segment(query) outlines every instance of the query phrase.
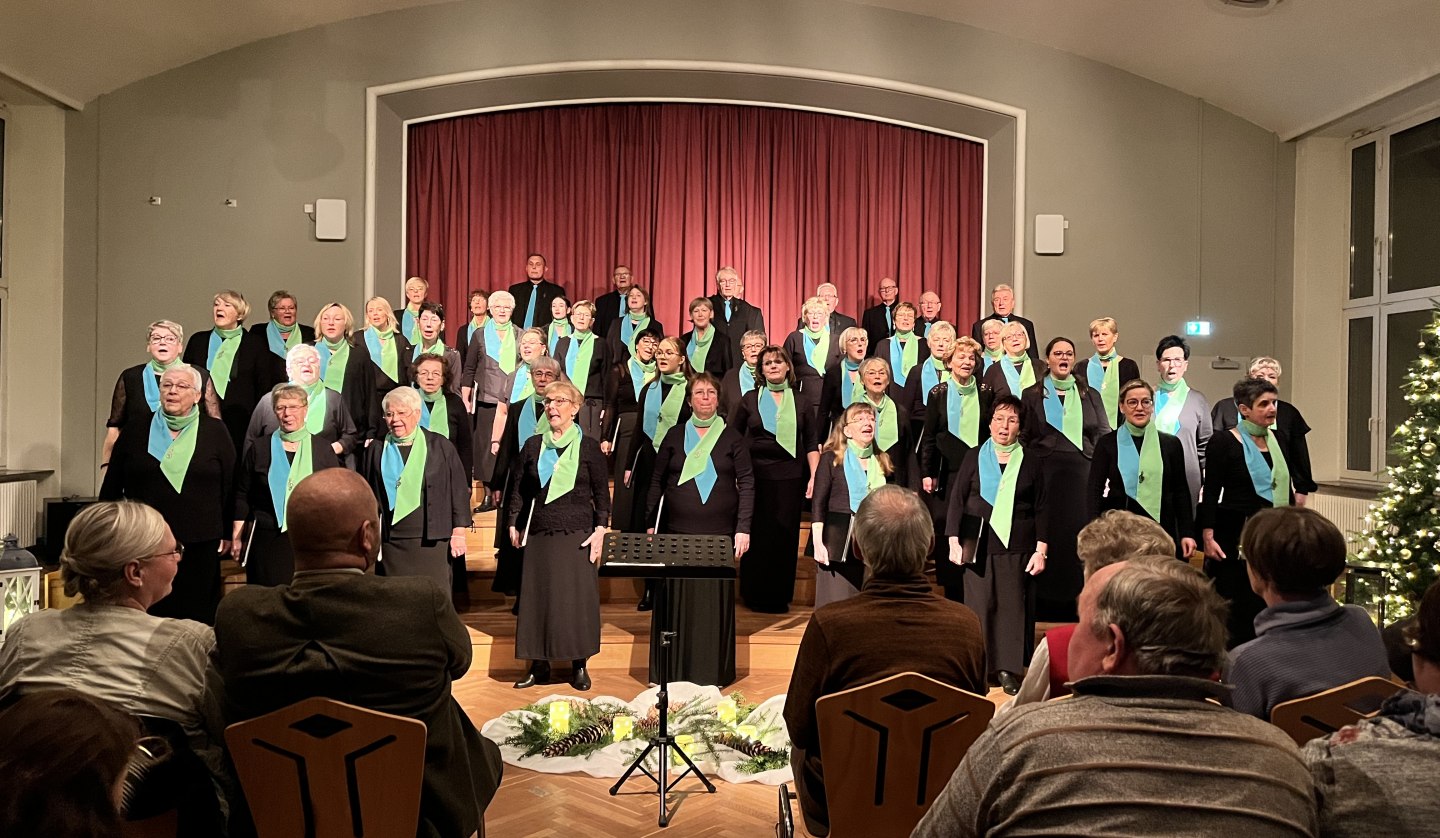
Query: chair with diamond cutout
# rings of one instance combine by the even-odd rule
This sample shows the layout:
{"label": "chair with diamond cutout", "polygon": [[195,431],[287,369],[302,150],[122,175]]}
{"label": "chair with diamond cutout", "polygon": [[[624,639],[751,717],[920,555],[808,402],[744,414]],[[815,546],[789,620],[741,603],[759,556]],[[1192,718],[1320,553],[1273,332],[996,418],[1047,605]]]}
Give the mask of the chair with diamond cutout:
{"label": "chair with diamond cutout", "polygon": [[418,824],[427,728],[422,722],[318,697],[305,700],[257,718],[228,726],[226,740],[260,838],[385,838],[414,835]]}

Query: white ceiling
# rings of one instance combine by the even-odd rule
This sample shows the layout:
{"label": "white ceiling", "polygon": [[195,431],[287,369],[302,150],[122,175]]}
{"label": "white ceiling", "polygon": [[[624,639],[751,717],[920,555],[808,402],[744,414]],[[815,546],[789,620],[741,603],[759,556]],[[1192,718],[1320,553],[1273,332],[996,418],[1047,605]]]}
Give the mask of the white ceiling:
{"label": "white ceiling", "polygon": [[[1320,127],[1364,106],[1440,74],[1440,3],[1435,0],[1286,0],[1269,14],[1255,16],[1225,11],[1216,0],[860,0],[866,4],[954,21],[1098,60],[1202,98],[1288,138]],[[72,107],[137,80],[252,41],[317,25],[441,0],[141,0],[96,3],[92,0],[0,0],[0,72]]]}

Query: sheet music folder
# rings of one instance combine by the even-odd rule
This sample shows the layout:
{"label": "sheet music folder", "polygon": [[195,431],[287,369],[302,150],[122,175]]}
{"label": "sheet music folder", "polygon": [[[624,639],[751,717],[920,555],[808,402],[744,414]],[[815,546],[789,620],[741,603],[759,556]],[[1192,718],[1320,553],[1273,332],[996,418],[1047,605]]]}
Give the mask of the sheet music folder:
{"label": "sheet music folder", "polygon": [[654,535],[610,532],[606,534],[599,572],[600,576],[643,578],[712,579],[735,578],[736,572],[732,540],[729,536],[695,535]]}

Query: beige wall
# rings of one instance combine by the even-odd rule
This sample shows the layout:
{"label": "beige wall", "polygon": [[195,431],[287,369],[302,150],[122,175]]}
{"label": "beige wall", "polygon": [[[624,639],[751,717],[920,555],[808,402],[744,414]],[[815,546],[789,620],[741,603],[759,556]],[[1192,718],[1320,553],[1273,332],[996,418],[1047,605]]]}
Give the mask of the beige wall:
{"label": "beige wall", "polygon": [[[1171,89],[1092,61],[959,25],[883,10],[823,0],[704,2],[700,0],[492,0],[425,7],[334,24],[241,47],[123,88],[70,115],[67,130],[70,196],[75,197],[67,213],[66,324],[94,322],[99,357],[93,373],[67,367],[66,392],[94,404],[88,429],[79,419],[66,424],[65,447],[93,451],[114,375],[143,356],[133,336],[159,315],[204,329],[212,291],[232,285],[258,303],[277,286],[295,291],[307,313],[329,298],[359,304],[362,292],[366,87],[483,68],[590,59],[689,59],[794,66],[859,74],[958,91],[1027,110],[1025,240],[1035,213],[1063,213],[1071,222],[1065,256],[1026,256],[1022,307],[1046,337],[1063,333],[1082,341],[1090,318],[1107,313],[1122,321],[1122,351],[1149,358],[1156,339],[1202,311],[1217,326],[1216,338],[1195,343],[1194,385],[1219,398],[1232,374],[1208,372],[1203,359],[1217,355],[1288,354],[1285,338],[1287,269],[1277,230],[1292,223],[1276,161],[1285,159],[1274,135]],[[300,205],[319,197],[348,198],[350,239],[342,243],[315,243]],[[162,196],[162,207],[146,206],[149,195]]]}
{"label": "beige wall", "polygon": [[9,106],[6,139],[6,211],[4,219],[8,244],[6,271],[9,295],[3,339],[4,388],[3,393],[4,465],[9,468],[54,470],[57,475],[42,485],[43,491],[54,491],[61,483],[61,434],[58,420],[77,401],[88,404],[88,394],[81,391],[68,398],[62,390],[62,354],[67,348],[64,333],[58,328],[63,302],[63,260],[65,155],[64,150],[65,116],[58,107],[42,104]]}

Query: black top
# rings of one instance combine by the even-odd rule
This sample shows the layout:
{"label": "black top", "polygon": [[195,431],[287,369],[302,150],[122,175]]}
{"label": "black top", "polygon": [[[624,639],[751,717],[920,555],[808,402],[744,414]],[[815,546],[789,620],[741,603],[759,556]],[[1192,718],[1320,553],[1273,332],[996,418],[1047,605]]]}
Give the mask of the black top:
{"label": "black top", "polygon": [[[731,358],[730,347],[731,343],[727,332],[721,326],[712,323],[712,328],[715,332],[710,349],[707,353],[703,369],[693,371],[698,372],[707,372],[719,379],[723,377],[725,373],[734,363]],[[689,348],[694,337],[694,329],[681,335],[681,342],[688,360],[689,354]]]}
{"label": "black top", "polygon": [[[1011,363],[1007,357],[1003,357],[998,361],[994,362],[985,371],[981,379],[983,384],[989,387],[996,396],[1011,395],[1021,399],[1023,393],[1011,393],[1008,381],[1000,364]],[[1034,371],[1035,382],[1039,384],[1048,371],[1047,364],[1032,359],[1030,362]]]}
{"label": "black top", "polygon": [[[823,522],[827,514],[849,516],[853,514],[850,505],[849,486],[844,464],[845,455],[828,450],[821,450],[811,501],[811,521]],[[896,483],[896,474],[893,472],[885,477],[887,483]],[[871,467],[879,467],[879,463],[872,458]]]}
{"label": "black top", "polygon": [[602,338],[608,336],[609,331],[616,321],[627,308],[626,301],[627,292],[610,291],[596,297],[593,301],[596,307],[594,322],[591,329]]}
{"label": "black top", "polygon": [[[721,381],[720,393],[719,414],[729,423],[742,397],[740,375],[740,370],[743,365],[743,361],[737,366],[733,367],[727,371]],[[757,386],[764,386],[758,369],[752,373]]]}
{"label": "black top", "polygon": [[[144,377],[148,364],[140,364],[122,371],[118,378],[112,397],[111,411],[105,427],[119,428],[136,419],[148,419],[155,413],[144,396]],[[200,404],[204,412],[213,418],[222,419],[222,406],[214,389],[211,377],[203,365],[192,365],[200,372],[202,383],[202,398]],[[157,384],[160,376],[155,376]]]}
{"label": "black top", "polygon": [[[837,311],[832,311],[827,319],[828,327],[832,334],[837,336],[846,329],[857,326],[858,325],[855,319]],[[803,317],[797,317],[797,331],[805,328],[805,321]]]}
{"label": "black top", "polygon": [[[1161,496],[1161,514],[1158,522],[1172,537],[1179,547],[1180,538],[1195,537],[1191,498],[1186,477],[1183,447],[1177,437],[1161,432],[1159,438],[1164,474]],[[1151,517],[1141,504],[1127,494],[1118,463],[1118,433],[1129,431],[1122,426],[1120,430],[1104,435],[1096,444],[1089,472],[1087,499],[1088,515],[1093,518],[1110,509],[1126,510],[1146,517]],[[1142,438],[1135,438],[1137,453]]]}
{"label": "black top", "polygon": [[[800,394],[804,394],[807,410],[818,419],[823,392],[823,375],[812,367],[805,351],[803,332],[799,330],[789,333],[782,346],[790,357],[792,366],[799,383],[798,387]],[[829,343],[826,353],[823,368],[827,370],[844,355],[838,332],[832,330],[829,335]]]}
{"label": "black top", "polygon": [[741,398],[732,421],[727,420],[727,424],[746,436],[756,474],[764,479],[783,480],[810,476],[807,454],[817,449],[819,442],[816,425],[808,412],[801,407],[800,395],[796,393],[796,452],[793,457],[780,444],[773,433],[765,429],[758,407],[758,396],[763,393],[769,398],[769,391],[762,384],[757,390],[753,390]]}
{"label": "black top", "polygon": [[[645,429],[645,404],[653,387],[660,387],[660,405],[676,386],[684,390],[685,384],[666,384],[657,378],[645,384],[641,389],[637,402],[637,416],[634,431],[630,439],[630,445],[627,451],[623,452],[623,461],[626,469],[633,468],[643,447],[656,452],[655,442]],[[692,411],[687,399],[682,401],[677,420],[677,426],[684,423],[690,418]]]}
{"label": "black top", "polygon": [[758,308],[738,297],[730,299],[730,315],[726,315],[725,300],[722,295],[717,294],[709,297],[714,309],[714,322],[726,331],[731,345],[731,363],[737,366],[743,362],[741,343],[745,332],[750,331],[766,332],[764,315]]}
{"label": "black top", "polygon": [[[468,334],[471,317],[467,317],[455,331],[449,346],[457,350],[461,354],[462,370],[472,368],[470,354],[475,348],[472,344],[471,339],[473,335]],[[462,386],[470,386],[471,382],[467,381],[461,381]],[[479,333],[484,328],[476,328],[475,333]],[[486,322],[490,319],[487,313]]]}
{"label": "black top", "polygon": [[1038,353],[1039,347],[1033,322],[1026,318],[1013,313],[1006,318],[1000,316],[992,311],[989,315],[976,321],[972,326],[971,337],[984,346],[982,331],[982,326],[985,321],[995,319],[1004,322],[1018,322],[1025,327],[1029,340],[1029,347],[1027,351],[1031,358],[1038,361],[1039,357]]}
{"label": "black top", "polygon": [[341,384],[343,401],[358,434],[359,442],[382,437],[387,433],[381,415],[379,399],[375,389],[376,383],[367,349],[352,337]]}
{"label": "black top", "polygon": [[[891,383],[888,394],[898,402],[903,402],[909,409],[915,400],[915,389],[911,382],[911,378],[922,375],[922,367],[930,358],[929,343],[916,332],[911,339],[918,342],[916,366],[912,367],[903,384],[899,382],[899,371],[891,364]],[[890,363],[891,359],[891,345],[896,339],[892,337],[883,340],[878,344],[872,344],[874,355]],[[902,343],[901,352],[905,349]]]}
{"label": "black top", "polygon": [[115,443],[99,494],[101,500],[129,499],[147,503],[162,514],[176,539],[183,544],[230,538],[233,524],[236,453],[228,431],[221,421],[202,414],[199,418],[194,452],[180,492],[176,491],[160,469],[160,463],[148,451],[151,415],[125,425]]}
{"label": "black top", "polygon": [[[1297,408],[1289,402],[1277,399],[1276,429],[1284,432],[1289,442],[1287,456],[1293,452],[1293,459],[1287,460],[1296,487],[1315,485],[1306,435],[1312,430]],[[1218,433],[1237,427],[1240,419],[1234,397],[1229,397],[1218,402],[1213,406],[1211,414],[1213,433]]]}
{"label": "black top", "polygon": [[[263,443],[252,446],[243,457],[237,477],[234,499],[234,520],[241,521],[253,520],[262,525],[272,528],[278,527],[268,476],[272,460],[271,440],[268,436]],[[311,440],[312,473],[331,468],[341,467],[340,462],[327,440],[312,435]],[[287,455],[293,463],[294,453],[287,451]]]}
{"label": "black top", "polygon": [[411,366],[413,346],[401,333],[398,324],[392,334],[397,354],[397,369],[398,381],[393,380],[381,369],[380,358],[371,356],[369,346],[364,332],[357,332],[353,339],[360,356],[368,362],[376,398],[373,403],[374,417],[381,417],[380,402],[385,394],[399,386],[408,386],[412,383]]}
{"label": "black top", "polygon": [[[1137,361],[1127,357],[1122,357],[1119,362],[1119,378],[1116,387],[1122,387],[1130,381],[1142,378]],[[1092,386],[1088,380],[1089,357],[1077,359],[1072,375],[1081,383],[1094,389],[1098,392],[1101,388],[1097,386]],[[1124,420],[1122,415],[1117,404],[1117,415],[1109,418],[1112,428],[1120,427]]]}
{"label": "black top", "polygon": [[[1043,378],[1025,390],[1021,397],[1022,405],[1027,413],[1025,423],[1027,443],[1048,440],[1049,444],[1061,444],[1074,451],[1074,446],[1061,430],[1055,428],[1047,421],[1045,409],[1046,392]],[[1082,452],[1087,459],[1092,457],[1096,443],[1100,437],[1111,432],[1111,423],[1106,417],[1100,392],[1077,382],[1071,392],[1081,398],[1082,416]]]}
{"label": "black top", "polygon": [[[551,304],[554,299],[566,295],[563,286],[543,279],[538,282],[532,282],[528,278],[509,287],[508,291],[514,298],[515,304],[511,319],[523,328],[549,324],[552,318]],[[526,316],[532,294],[537,295],[533,315],[533,322],[526,322]]]}
{"label": "black top", "polygon": [[[1009,546],[1002,543],[988,524],[994,508],[981,496],[979,460],[980,447],[968,451],[957,477],[949,501],[946,526],[946,536],[974,537],[982,524],[984,537],[980,539],[976,555],[1000,553],[1028,553],[1033,551],[1037,542],[1048,542],[1049,522],[1047,512],[1047,495],[1041,457],[1028,453],[1023,460],[1016,481]],[[1001,464],[1002,477],[1009,465]]]}
{"label": "black top", "polygon": [[533,402],[527,397],[510,403],[507,408],[506,419],[495,461],[493,482],[504,490],[508,490],[508,485],[505,481],[513,477],[513,469],[518,462],[520,452],[523,447],[520,438],[519,429],[523,422],[532,429],[545,418],[543,403],[538,399]]}
{"label": "black top", "polygon": [[[423,515],[421,531],[424,538],[432,540],[448,540],[454,528],[470,526],[471,522],[469,476],[463,469],[457,450],[449,439],[419,427],[416,431],[425,435],[427,451],[420,508],[414,513]],[[392,524],[388,496],[385,487],[382,469],[384,439],[378,439],[359,453],[359,472],[369,483],[378,503],[383,536],[388,538]]]}
{"label": "black top", "polygon": [[821,386],[819,403],[818,420],[825,428],[832,427],[834,422],[845,410],[844,394],[852,390],[858,378],[858,369],[856,373],[856,379],[852,380],[844,365],[846,357],[843,355],[828,366]]}
{"label": "black top", "polygon": [[[288,380],[285,358],[270,351],[267,330],[270,321],[268,320],[250,327],[243,336],[239,354],[246,356],[246,366],[251,376],[251,392],[256,402],[275,386]],[[300,330],[300,342],[314,344],[315,335],[312,327],[297,323],[294,327]]]}
{"label": "black top", "polygon": [[[958,472],[965,456],[972,449],[950,432],[948,406],[948,388],[951,384],[949,379],[933,388],[929,396],[919,454],[922,477],[940,478]],[[982,444],[990,435],[986,420],[994,394],[984,385],[977,382],[978,418],[977,445]]]}
{"label": "black top", "polygon": [[522,449],[514,473],[505,507],[508,512],[507,526],[524,531],[528,517],[530,534],[543,536],[569,533],[588,532],[607,525],[610,515],[609,476],[604,457],[596,441],[583,436],[578,439],[581,446],[578,467],[573,488],[552,503],[546,503],[547,488],[541,486],[537,469],[543,440],[538,436],[528,441]]}
{"label": "black top", "polygon": [[447,413],[449,440],[455,448],[465,475],[473,474],[474,447],[472,426],[474,420],[466,410],[461,395],[445,388],[443,391]]}
{"label": "black top", "polygon": [[[894,334],[893,319],[893,308],[901,302],[897,298],[896,302],[888,307],[882,303],[871,307],[862,312],[861,325],[868,335],[867,355],[871,356],[875,355],[880,342]],[[888,308],[890,312],[888,322],[886,314]],[[916,333],[919,334],[918,327]]]}
{"label": "black top", "polygon": [[[222,418],[230,432],[232,441],[238,450],[258,396],[254,392],[254,359],[242,335],[240,344],[232,361],[230,377],[225,396],[220,399]],[[206,370],[208,379],[209,341],[213,329],[209,329],[190,335],[182,359],[186,363]]]}
{"label": "black top", "polygon": [[711,457],[716,473],[716,481],[707,502],[702,502],[697,481],[691,480],[682,485],[678,481],[685,462],[684,443],[686,425],[682,422],[668,432],[658,451],[647,495],[645,520],[654,522],[662,495],[665,502],[663,513],[665,531],[679,533],[751,533],[754,499],[754,478],[750,456],[742,436],[727,425],[712,450]]}
{"label": "black top", "polygon": [[[592,345],[587,381],[583,396],[587,399],[606,399],[607,373],[614,362],[610,351],[610,345],[604,337],[595,332],[595,337],[591,339]],[[568,356],[571,351],[578,351],[578,344],[573,335],[559,339],[556,346],[554,357],[561,365],[562,370],[568,370]]]}
{"label": "black top", "polygon": [[[1246,517],[1273,504],[1257,494],[1245,462],[1243,446],[1233,430],[1213,434],[1209,441],[1202,498],[1196,513],[1196,526],[1199,530],[1214,528],[1218,509]],[[1293,470],[1291,476],[1290,500],[1293,505],[1294,492],[1309,493],[1317,488],[1312,482],[1302,485]],[[1288,464],[1292,461],[1289,439],[1283,431],[1273,430]],[[1267,464],[1273,465],[1273,459],[1269,452],[1262,452]]]}
{"label": "black top", "polygon": [[614,442],[618,423],[622,415],[633,413],[638,410],[637,396],[630,373],[628,356],[624,362],[614,363],[609,370],[606,383],[606,404],[602,435],[603,440]]}

